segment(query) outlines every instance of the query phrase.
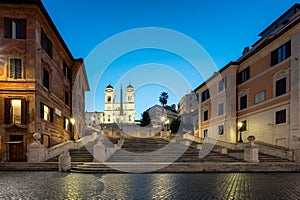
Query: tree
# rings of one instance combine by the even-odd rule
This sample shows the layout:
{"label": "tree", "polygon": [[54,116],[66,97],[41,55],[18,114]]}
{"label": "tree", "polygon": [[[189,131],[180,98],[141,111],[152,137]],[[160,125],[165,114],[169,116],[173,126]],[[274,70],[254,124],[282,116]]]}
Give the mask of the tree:
{"label": "tree", "polygon": [[159,98],[159,101],[161,104],[163,108],[167,103],[168,99],[169,98],[168,93],[164,92],[162,92]]}
{"label": "tree", "polygon": [[177,119],[175,119],[171,122],[170,127],[171,133],[177,133],[179,129],[181,121],[178,117]]}
{"label": "tree", "polygon": [[142,116],[141,123],[142,128],[143,127],[149,125],[151,123],[151,119],[149,113],[150,112],[145,111],[140,115]]}

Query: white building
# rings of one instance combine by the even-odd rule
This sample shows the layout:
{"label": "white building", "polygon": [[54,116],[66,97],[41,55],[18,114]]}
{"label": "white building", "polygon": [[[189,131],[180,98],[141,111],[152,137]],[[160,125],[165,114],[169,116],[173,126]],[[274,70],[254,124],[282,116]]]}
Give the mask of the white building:
{"label": "white building", "polygon": [[179,102],[178,107],[178,115],[181,116],[184,114],[191,113],[192,113],[198,109],[199,102],[198,99],[198,94],[193,91],[190,92],[190,93],[183,96]]}
{"label": "white building", "polygon": [[103,123],[135,123],[135,113],[136,115],[135,106],[135,101],[134,103],[135,93],[134,88],[133,86],[129,84],[126,89],[125,94],[125,101],[123,101],[122,87],[120,90],[120,102],[116,102],[116,94],[114,89],[110,84],[106,87],[105,94],[105,106],[103,119]]}
{"label": "white building", "polygon": [[86,126],[91,127],[99,126],[99,125],[103,123],[104,117],[104,112],[99,112],[95,111],[97,112],[85,112],[85,122]]}
{"label": "white building", "polygon": [[160,127],[162,124],[163,123],[171,123],[172,121],[178,117],[178,115],[175,109],[175,105],[171,106],[165,106],[163,109],[163,107],[159,105],[155,105],[151,107],[146,111],[150,114],[149,115],[151,120],[152,125],[155,126],[159,125]]}

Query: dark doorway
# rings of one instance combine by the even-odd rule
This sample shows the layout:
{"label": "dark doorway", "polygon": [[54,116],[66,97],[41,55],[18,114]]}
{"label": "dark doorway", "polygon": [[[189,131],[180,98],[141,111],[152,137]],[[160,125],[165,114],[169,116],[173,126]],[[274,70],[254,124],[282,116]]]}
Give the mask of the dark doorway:
{"label": "dark doorway", "polygon": [[9,147],[9,161],[12,162],[21,162],[25,161],[24,156],[23,140],[23,136],[21,135],[12,135],[10,136]]}

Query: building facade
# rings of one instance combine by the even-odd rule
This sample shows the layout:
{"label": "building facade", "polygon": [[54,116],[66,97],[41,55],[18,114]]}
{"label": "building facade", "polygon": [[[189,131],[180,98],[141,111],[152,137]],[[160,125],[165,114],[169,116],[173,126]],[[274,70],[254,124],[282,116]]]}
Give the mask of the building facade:
{"label": "building facade", "polygon": [[129,84],[126,88],[125,93],[125,99],[123,102],[123,91],[121,87],[120,92],[120,102],[116,102],[116,96],[115,89],[110,84],[106,87],[105,91],[104,114],[102,121],[107,124],[108,123],[129,123],[127,124],[135,123],[135,113],[136,115],[135,106],[135,93],[134,88],[133,86]]}
{"label": "building facade", "polygon": [[174,103],[173,106],[165,106],[163,107],[159,105],[155,105],[146,110],[149,114],[151,121],[152,126],[156,127],[156,126],[168,125],[175,119],[178,118],[178,115],[175,108],[176,107]]}
{"label": "building facade", "polygon": [[250,48],[246,46],[241,57],[234,62],[231,62],[223,68],[195,90],[200,95],[199,112],[199,137],[217,138],[223,141],[236,143],[246,141],[248,136],[254,135],[258,141],[293,149],[299,146],[300,138],[300,104],[299,106],[300,98],[300,73],[299,69],[300,49],[300,4],[295,4],[263,31],[259,35],[261,38]]}
{"label": "building facade", "polygon": [[104,112],[85,112],[85,123],[87,127],[95,127],[100,125],[104,123]]}
{"label": "building facade", "polygon": [[[1,138],[0,155],[2,161],[26,161],[27,145],[33,142],[33,134],[37,132],[41,134],[41,142],[46,148],[80,136],[84,128],[84,91],[89,89],[82,59],[74,59],[51,19],[41,1],[32,0],[12,1],[0,1],[0,44],[1,48],[0,55],[0,105],[1,109],[0,120],[0,134]],[[75,124],[80,123],[80,128],[71,124],[75,121],[72,119],[76,117]],[[73,99],[79,100],[73,103]],[[77,110],[72,108],[77,106]]]}

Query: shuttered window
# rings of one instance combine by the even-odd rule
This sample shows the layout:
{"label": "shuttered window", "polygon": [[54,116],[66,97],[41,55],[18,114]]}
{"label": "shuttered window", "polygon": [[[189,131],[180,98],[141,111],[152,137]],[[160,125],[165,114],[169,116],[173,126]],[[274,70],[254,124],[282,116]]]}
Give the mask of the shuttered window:
{"label": "shuttered window", "polygon": [[4,115],[5,113],[5,124],[27,124],[27,114],[28,116],[27,107],[27,103],[25,99],[14,99],[6,98],[5,100],[4,111],[5,109]]}
{"label": "shuttered window", "polygon": [[4,18],[4,30],[5,28],[4,36],[5,38],[18,39],[26,39],[26,19],[20,19]]}
{"label": "shuttered window", "polygon": [[51,41],[44,32],[45,31],[41,30],[41,44],[42,48],[46,51],[50,58],[52,58],[52,43]]}
{"label": "shuttered window", "polygon": [[9,69],[10,74],[10,78],[19,79],[23,78],[22,77],[22,60],[20,59],[10,59],[10,71]]}
{"label": "shuttered window", "polygon": [[43,70],[43,85],[48,89],[50,89],[50,85],[49,74],[48,69],[47,71],[44,67]]}
{"label": "shuttered window", "polygon": [[54,116],[53,113],[54,115],[54,110],[50,107],[41,102],[40,105],[40,117],[45,120],[48,121],[52,122],[54,121],[54,117],[53,119]]}
{"label": "shuttered window", "polygon": [[276,81],[276,92],[275,90],[276,94],[276,98],[278,96],[280,96],[286,93],[287,92],[286,89],[286,77],[281,79]]}
{"label": "shuttered window", "polygon": [[291,41],[290,41],[286,43],[275,50],[271,52],[271,66],[275,65],[283,61],[291,56]]}

